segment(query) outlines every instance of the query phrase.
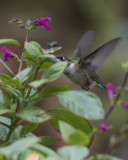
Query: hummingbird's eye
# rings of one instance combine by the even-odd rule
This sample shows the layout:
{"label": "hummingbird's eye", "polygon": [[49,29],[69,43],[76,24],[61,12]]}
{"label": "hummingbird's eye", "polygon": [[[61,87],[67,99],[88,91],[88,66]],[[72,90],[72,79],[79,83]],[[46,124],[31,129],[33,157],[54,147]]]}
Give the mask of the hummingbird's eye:
{"label": "hummingbird's eye", "polygon": [[65,60],[63,56],[62,55],[61,59],[63,62]]}
{"label": "hummingbird's eye", "polygon": [[60,59],[58,60],[65,61],[65,58],[62,56],[56,58]]}

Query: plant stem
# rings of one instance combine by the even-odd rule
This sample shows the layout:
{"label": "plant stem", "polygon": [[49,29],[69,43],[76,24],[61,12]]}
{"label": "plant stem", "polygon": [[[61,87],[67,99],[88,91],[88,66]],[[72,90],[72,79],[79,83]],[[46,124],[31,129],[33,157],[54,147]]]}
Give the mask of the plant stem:
{"label": "plant stem", "polygon": [[[39,67],[38,65],[35,71],[35,73],[32,79],[33,82],[35,79],[36,79],[40,65]],[[31,91],[32,87],[29,87],[29,89],[27,93],[26,97],[28,97]]]}
{"label": "plant stem", "polygon": [[12,133],[16,127],[17,125],[18,120],[19,122],[19,118],[16,117],[14,120],[12,117],[11,122],[10,129],[7,136],[5,140],[5,142],[8,142]]}
{"label": "plant stem", "polygon": [[[23,54],[24,49],[25,51],[25,46],[24,46],[21,57],[19,67],[18,73],[20,73],[21,72],[23,63],[22,64]],[[26,33],[25,42],[29,41],[28,40],[28,30],[26,30]]]}
{"label": "plant stem", "polygon": [[121,86],[121,89],[118,94],[114,102],[111,106],[107,113],[106,114],[103,120],[104,121],[107,119],[115,107],[115,105],[116,105],[118,101],[121,96],[126,84],[128,79],[128,72],[126,72],[123,82]]}
{"label": "plant stem", "polygon": [[22,68],[22,61],[20,61],[18,73],[20,73]]}
{"label": "plant stem", "polygon": [[30,31],[26,30],[26,37],[25,42],[29,41],[28,40],[28,32]]}
{"label": "plant stem", "polygon": [[7,136],[5,140],[5,142],[8,142],[9,139],[13,130],[13,128],[11,127]]}

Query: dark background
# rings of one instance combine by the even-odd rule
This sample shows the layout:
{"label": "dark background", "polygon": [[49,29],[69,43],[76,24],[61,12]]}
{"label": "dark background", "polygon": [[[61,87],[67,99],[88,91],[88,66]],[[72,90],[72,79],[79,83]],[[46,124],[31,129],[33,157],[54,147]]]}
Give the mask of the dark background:
{"label": "dark background", "polygon": [[[40,18],[47,17],[45,16],[51,17],[52,20],[49,24],[52,30],[48,31],[41,27],[37,30],[31,31],[29,35],[29,40],[37,41],[45,48],[47,48],[47,43],[54,41],[58,41],[59,45],[62,46],[62,50],[57,53],[59,54],[63,54],[71,57],[75,49],[77,43],[83,33],[91,29],[95,31],[95,37],[94,42],[93,49],[95,49],[105,42],[115,37],[122,36],[123,40],[117,48],[113,53],[97,71],[97,73],[101,76],[105,83],[110,82],[114,84],[115,88],[119,86],[123,80],[124,72],[121,66],[123,62],[127,61],[128,57],[127,48],[128,50],[128,1],[126,0],[63,0],[24,0],[20,1],[16,0],[5,0],[0,2],[0,39],[5,38],[11,38],[16,39],[23,45],[25,38],[25,31],[20,29],[14,24],[9,24],[8,22],[13,15],[25,21],[29,18],[33,20]],[[127,119],[127,113],[122,107],[117,107],[112,114],[109,119],[109,124],[113,124],[114,128],[106,133],[102,134],[102,140],[101,138],[101,134],[96,135],[95,140],[92,146],[94,153],[99,152],[105,152],[108,143],[108,139],[111,132],[115,132]],[[60,107],[57,98],[51,97],[43,100],[38,104],[41,108],[46,109],[52,109]],[[44,135],[59,136],[59,134],[47,123],[40,125],[39,129],[36,131],[36,135]],[[108,110],[110,104],[105,91],[98,89],[93,89],[92,92],[95,92],[101,99],[105,110]],[[65,85],[69,86],[73,90],[77,90],[81,88],[74,84],[63,75],[53,84],[60,85]],[[119,150],[116,154],[122,158],[127,159],[128,153],[124,150],[128,147],[126,142]],[[14,70],[15,74],[17,72],[18,64],[16,60],[12,60],[7,63]],[[19,48],[9,45],[9,49],[10,49],[14,52],[20,56],[23,48]],[[0,66],[0,72],[7,73],[1,65]],[[123,97],[123,101],[128,101],[128,97]],[[98,120],[97,122],[91,122],[92,125],[98,124]],[[1,51],[1,59],[4,55]]]}

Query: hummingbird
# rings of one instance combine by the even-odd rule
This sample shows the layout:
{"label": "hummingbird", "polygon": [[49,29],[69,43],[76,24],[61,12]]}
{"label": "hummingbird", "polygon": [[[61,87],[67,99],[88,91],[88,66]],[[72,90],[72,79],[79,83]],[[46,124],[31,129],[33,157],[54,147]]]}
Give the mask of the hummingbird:
{"label": "hummingbird", "polygon": [[111,40],[105,43],[98,48],[92,52],[91,51],[92,46],[93,42],[94,35],[94,31],[90,30],[83,35],[78,43],[72,59],[62,55],[57,55],[57,61],[66,61],[67,63],[67,65],[64,71],[64,74],[72,81],[78,85],[83,89],[87,91],[93,88],[94,87],[103,88],[101,89],[106,89],[104,82],[101,79],[97,74],[96,71],[98,67],[100,67],[116,47],[121,39],[121,37],[118,37]]}

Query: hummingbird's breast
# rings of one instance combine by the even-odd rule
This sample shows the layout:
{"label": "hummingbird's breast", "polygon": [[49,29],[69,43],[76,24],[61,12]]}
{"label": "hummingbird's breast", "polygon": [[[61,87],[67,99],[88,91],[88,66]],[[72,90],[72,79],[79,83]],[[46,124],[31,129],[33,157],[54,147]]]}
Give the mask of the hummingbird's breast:
{"label": "hummingbird's breast", "polygon": [[78,65],[74,63],[70,63],[70,65],[69,63],[65,69],[64,74],[71,80],[75,83],[82,87],[82,88],[89,87],[90,87],[90,84],[91,86],[93,82],[85,69],[79,69]]}

